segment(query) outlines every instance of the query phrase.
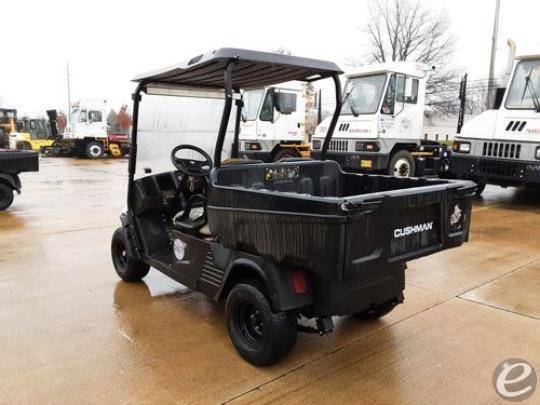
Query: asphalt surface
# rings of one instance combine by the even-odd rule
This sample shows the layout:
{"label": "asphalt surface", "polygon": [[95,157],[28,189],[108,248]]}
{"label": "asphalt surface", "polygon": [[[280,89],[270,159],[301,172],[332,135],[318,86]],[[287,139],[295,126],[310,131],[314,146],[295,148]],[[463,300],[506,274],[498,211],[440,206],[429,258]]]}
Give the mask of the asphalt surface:
{"label": "asphalt surface", "polygon": [[[117,278],[110,260],[109,243],[125,201],[127,161],[119,160],[89,161],[74,159],[41,159],[41,172],[22,174],[23,193],[9,210],[0,213],[0,403],[265,403],[274,401],[289,403],[502,403],[492,385],[492,372],[502,360],[519,356],[540,370],[540,192],[488,187],[483,198],[475,200],[469,244],[409,263],[405,303],[381,320],[369,323],[346,317],[335,319],[336,331],[324,337],[301,334],[293,352],[285,360],[269,368],[255,368],[242,360],[229,342],[221,306],[152,270],[141,284],[126,284]],[[540,404],[540,388],[527,402]]]}

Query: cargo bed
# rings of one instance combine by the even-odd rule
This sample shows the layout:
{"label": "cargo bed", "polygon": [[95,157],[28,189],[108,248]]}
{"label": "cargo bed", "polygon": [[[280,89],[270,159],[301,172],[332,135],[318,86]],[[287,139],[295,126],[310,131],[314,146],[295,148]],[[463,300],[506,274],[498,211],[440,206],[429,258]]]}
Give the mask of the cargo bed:
{"label": "cargo bed", "polygon": [[0,149],[0,172],[4,173],[15,174],[26,172],[39,171],[39,157],[37,152],[24,150],[16,150]]}
{"label": "cargo bed", "polygon": [[332,161],[295,161],[278,164],[256,164],[224,166],[213,173],[208,194],[208,216],[210,228],[226,247],[260,255],[280,264],[311,270],[321,277],[336,280],[358,276],[366,270],[404,262],[448,248],[461,245],[468,237],[472,196],[476,187],[473,182],[432,179],[399,178],[387,176],[344,173],[337,163]]}

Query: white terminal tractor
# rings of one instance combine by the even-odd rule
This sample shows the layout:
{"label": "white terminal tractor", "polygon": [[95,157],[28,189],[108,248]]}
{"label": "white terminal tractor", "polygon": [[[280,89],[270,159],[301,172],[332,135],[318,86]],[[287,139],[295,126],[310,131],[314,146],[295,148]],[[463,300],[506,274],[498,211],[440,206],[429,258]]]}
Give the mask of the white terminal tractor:
{"label": "white terminal tractor", "polygon": [[510,78],[499,108],[485,111],[467,121],[463,126],[461,133],[455,137],[450,162],[450,172],[453,177],[473,180],[478,183],[477,194],[481,193],[487,184],[493,184],[505,187],[516,186],[536,187],[540,185],[540,54],[515,57]]}
{"label": "white terminal tractor", "polygon": [[[447,149],[439,143],[423,140],[423,125],[426,83],[430,69],[424,65],[412,62],[393,62],[365,66],[347,73],[341,113],[335,132],[328,149],[327,158],[335,160],[346,170],[386,173],[401,177],[419,176],[436,174],[448,168],[446,163]],[[313,157],[317,158],[320,153],[331,118],[327,117],[318,126],[312,140]]]}

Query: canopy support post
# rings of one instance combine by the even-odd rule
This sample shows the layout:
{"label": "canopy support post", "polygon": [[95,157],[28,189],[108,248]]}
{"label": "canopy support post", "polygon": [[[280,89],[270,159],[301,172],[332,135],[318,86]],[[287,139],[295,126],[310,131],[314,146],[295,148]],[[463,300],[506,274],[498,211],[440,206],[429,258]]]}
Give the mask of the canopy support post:
{"label": "canopy support post", "polygon": [[241,128],[242,113],[242,109],[244,105],[243,101],[239,92],[236,93],[240,95],[240,99],[237,99],[235,103],[236,107],[235,130],[234,135],[234,139],[231,150],[231,158],[238,158],[239,144],[239,136]]}
{"label": "canopy support post", "polygon": [[133,112],[131,136],[131,144],[128,169],[128,193],[127,204],[128,210],[132,210],[133,200],[133,186],[136,169],[137,147],[138,118],[139,112],[139,106],[141,99],[141,93],[147,84],[144,82],[139,82],[134,93],[132,95],[133,103]]}
{"label": "canopy support post", "polygon": [[323,145],[320,157],[320,160],[326,160],[327,156],[327,151],[329,147],[332,136],[338,121],[341,110],[341,103],[342,99],[341,92],[341,85],[338,73],[333,73],[332,76],[335,85],[335,89],[336,107],[332,119],[328,128],[327,133]]}
{"label": "canopy support post", "polygon": [[223,146],[227,130],[230,115],[231,111],[233,98],[232,83],[232,77],[233,63],[229,62],[226,67],[224,73],[225,103],[220,124],[214,155],[214,167],[219,168],[221,165],[221,158]]}

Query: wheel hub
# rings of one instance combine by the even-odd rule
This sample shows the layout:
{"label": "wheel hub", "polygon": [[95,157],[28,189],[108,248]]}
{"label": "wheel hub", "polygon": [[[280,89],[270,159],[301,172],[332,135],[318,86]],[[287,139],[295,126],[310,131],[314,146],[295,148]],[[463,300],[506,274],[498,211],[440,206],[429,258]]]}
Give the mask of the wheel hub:
{"label": "wheel hub", "polygon": [[409,162],[405,159],[399,159],[396,163],[394,167],[394,174],[395,176],[404,177],[409,177],[411,173],[410,174],[411,170]]}

